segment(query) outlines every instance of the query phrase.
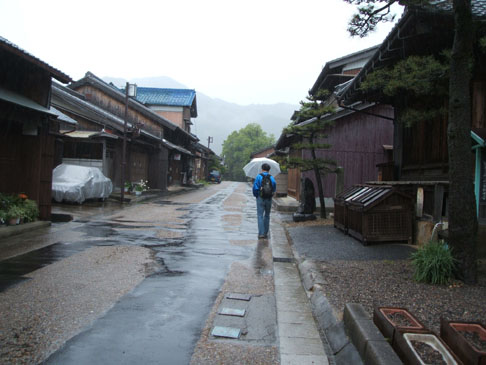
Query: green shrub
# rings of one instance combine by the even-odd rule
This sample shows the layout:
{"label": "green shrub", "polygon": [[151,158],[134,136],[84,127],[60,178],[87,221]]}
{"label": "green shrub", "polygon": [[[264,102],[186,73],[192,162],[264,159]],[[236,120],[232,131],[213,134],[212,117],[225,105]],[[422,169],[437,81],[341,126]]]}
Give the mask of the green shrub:
{"label": "green shrub", "polygon": [[38,218],[39,214],[39,210],[36,202],[32,200],[26,199],[21,205],[24,211],[23,218],[24,218],[26,222],[32,222],[36,220]]}
{"label": "green shrub", "polygon": [[412,263],[415,268],[413,278],[418,282],[423,282],[433,284],[440,284],[440,285],[449,283],[452,278],[455,267],[455,260],[448,245],[442,242],[434,242],[432,241],[419,248],[416,252],[412,254]]}

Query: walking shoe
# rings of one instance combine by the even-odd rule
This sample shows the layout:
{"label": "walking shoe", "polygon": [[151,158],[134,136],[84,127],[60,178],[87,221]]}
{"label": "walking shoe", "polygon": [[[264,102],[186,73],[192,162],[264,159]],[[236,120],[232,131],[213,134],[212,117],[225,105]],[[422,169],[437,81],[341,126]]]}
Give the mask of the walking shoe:
{"label": "walking shoe", "polygon": [[267,237],[264,235],[258,235],[259,240],[260,239],[263,239]]}

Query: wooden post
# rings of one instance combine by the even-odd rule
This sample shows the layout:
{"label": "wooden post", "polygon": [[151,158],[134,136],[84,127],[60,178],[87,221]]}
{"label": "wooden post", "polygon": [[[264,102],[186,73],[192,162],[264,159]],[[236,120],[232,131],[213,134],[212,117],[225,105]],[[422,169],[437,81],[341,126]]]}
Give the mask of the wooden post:
{"label": "wooden post", "polygon": [[441,220],[442,216],[443,205],[444,193],[444,186],[441,184],[436,184],[434,190],[434,211],[433,216],[434,222],[438,222]]}

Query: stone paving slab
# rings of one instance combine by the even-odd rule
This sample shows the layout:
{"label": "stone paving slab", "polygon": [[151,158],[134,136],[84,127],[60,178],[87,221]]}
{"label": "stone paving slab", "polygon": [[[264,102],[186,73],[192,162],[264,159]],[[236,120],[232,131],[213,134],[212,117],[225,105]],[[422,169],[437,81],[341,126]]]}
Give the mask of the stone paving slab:
{"label": "stone paving slab", "polygon": [[276,262],[275,257],[284,257],[293,258],[292,252],[286,238],[279,240],[276,244],[276,239],[272,237],[272,251],[274,259],[274,271],[275,293],[277,312],[279,347],[281,364],[292,365],[321,364],[326,365],[329,363],[313,316],[311,310],[309,300],[304,289],[300,278],[299,271],[296,264],[289,262]]}
{"label": "stone paving slab", "polygon": [[293,355],[283,354],[281,356],[281,360],[280,364],[283,365],[329,365],[328,359],[321,356],[305,355]]}

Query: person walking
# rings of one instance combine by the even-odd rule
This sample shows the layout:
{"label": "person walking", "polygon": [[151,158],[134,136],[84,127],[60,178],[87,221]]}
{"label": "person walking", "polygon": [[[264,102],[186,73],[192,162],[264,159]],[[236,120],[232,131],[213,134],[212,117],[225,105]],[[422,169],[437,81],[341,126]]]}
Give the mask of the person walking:
{"label": "person walking", "polygon": [[272,202],[272,198],[276,190],[276,182],[273,176],[269,174],[270,166],[265,163],[261,166],[262,171],[256,178],[253,187],[253,194],[256,198],[258,226],[258,239],[264,239],[268,238],[269,227]]}

